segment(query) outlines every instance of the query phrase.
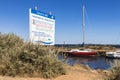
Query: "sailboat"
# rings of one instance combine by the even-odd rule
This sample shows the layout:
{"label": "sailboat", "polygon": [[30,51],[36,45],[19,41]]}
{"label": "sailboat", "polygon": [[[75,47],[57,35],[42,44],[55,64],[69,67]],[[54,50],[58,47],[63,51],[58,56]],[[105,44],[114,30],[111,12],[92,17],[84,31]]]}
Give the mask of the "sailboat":
{"label": "sailboat", "polygon": [[97,55],[97,52],[93,51],[90,49],[85,49],[84,46],[84,40],[85,42],[84,37],[84,25],[85,27],[84,20],[84,10],[85,8],[83,3],[82,12],[82,29],[83,43],[82,42],[83,49],[82,50],[76,49],[71,49],[70,51],[66,51],[65,53],[76,56],[93,56]]}

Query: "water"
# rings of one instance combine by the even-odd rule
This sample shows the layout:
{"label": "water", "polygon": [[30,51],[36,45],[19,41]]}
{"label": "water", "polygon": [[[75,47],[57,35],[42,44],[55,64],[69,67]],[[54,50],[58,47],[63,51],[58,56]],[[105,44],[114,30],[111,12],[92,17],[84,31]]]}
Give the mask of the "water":
{"label": "water", "polygon": [[[117,59],[109,59],[105,57],[93,56],[83,57],[79,57],[67,56],[69,57],[65,58],[65,62],[71,66],[75,65],[76,64],[81,64],[88,65],[93,69],[107,69],[111,68],[111,63],[115,62],[113,61]],[[58,57],[60,60],[64,58],[62,57],[64,56],[60,55]]]}

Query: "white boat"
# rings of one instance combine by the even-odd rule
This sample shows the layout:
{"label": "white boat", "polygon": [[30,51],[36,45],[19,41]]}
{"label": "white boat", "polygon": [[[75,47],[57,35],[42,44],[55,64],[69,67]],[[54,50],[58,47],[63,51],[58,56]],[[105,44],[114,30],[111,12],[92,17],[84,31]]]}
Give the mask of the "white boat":
{"label": "white boat", "polygon": [[106,57],[109,58],[120,58],[120,50],[116,51],[110,52],[106,52]]}

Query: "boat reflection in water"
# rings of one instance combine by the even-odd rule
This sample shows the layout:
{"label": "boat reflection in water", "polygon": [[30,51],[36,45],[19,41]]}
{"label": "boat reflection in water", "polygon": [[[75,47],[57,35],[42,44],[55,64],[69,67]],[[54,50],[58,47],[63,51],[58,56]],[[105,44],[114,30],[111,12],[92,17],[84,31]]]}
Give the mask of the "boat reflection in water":
{"label": "boat reflection in water", "polygon": [[[108,61],[105,57],[93,56],[82,56],[76,57],[72,56],[68,56],[65,60],[65,61],[68,65],[73,66],[76,64],[80,64],[87,65],[91,68],[94,69],[109,69],[111,67],[110,64],[111,60]],[[57,56],[60,58],[58,59],[62,59],[62,55]]]}

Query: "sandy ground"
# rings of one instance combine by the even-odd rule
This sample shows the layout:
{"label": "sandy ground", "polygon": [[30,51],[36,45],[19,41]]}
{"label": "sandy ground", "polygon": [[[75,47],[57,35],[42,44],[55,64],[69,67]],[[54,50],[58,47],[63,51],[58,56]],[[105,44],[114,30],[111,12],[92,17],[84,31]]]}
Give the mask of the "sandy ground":
{"label": "sandy ground", "polygon": [[78,66],[70,67],[69,66],[65,68],[67,69],[67,74],[65,75],[59,76],[56,78],[51,79],[37,78],[28,78],[30,77],[22,78],[16,77],[14,78],[10,77],[0,76],[0,80],[103,80],[104,74],[96,70],[93,70],[89,69],[89,67]]}

